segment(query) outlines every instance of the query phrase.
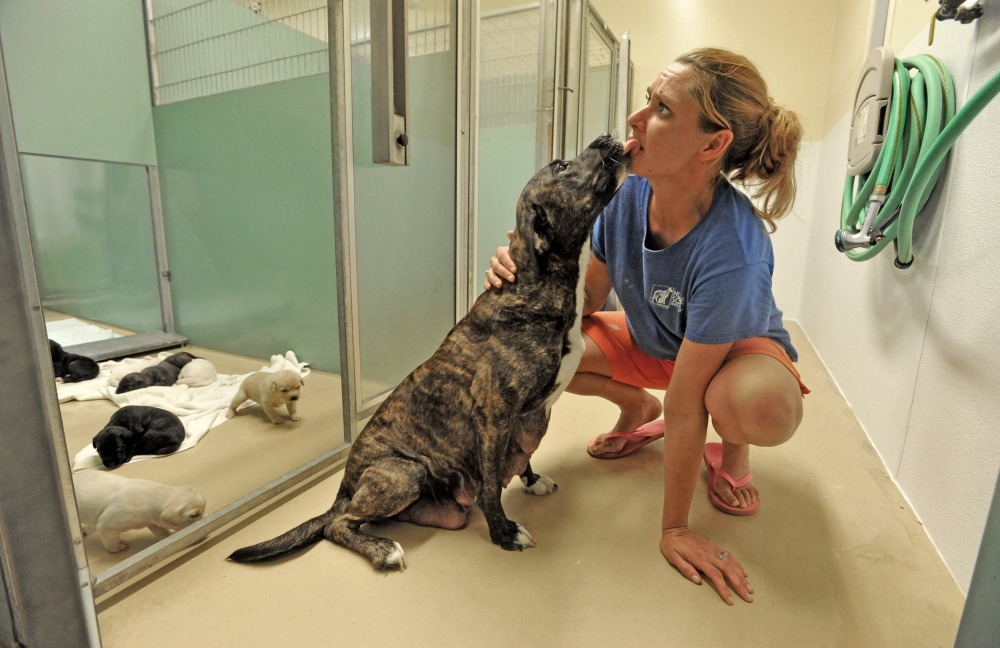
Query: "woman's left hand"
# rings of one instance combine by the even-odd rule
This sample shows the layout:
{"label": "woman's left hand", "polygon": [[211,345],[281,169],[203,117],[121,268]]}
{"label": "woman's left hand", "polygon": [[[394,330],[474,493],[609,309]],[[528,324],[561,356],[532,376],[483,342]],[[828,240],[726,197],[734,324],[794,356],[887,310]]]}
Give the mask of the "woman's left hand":
{"label": "woman's left hand", "polygon": [[685,576],[697,584],[701,584],[701,572],[709,579],[723,600],[729,605],[733,605],[730,587],[745,601],[752,602],[753,590],[747,579],[747,572],[736,558],[710,541],[695,534],[685,527],[677,527],[664,530],[660,545],[660,549],[665,558]]}

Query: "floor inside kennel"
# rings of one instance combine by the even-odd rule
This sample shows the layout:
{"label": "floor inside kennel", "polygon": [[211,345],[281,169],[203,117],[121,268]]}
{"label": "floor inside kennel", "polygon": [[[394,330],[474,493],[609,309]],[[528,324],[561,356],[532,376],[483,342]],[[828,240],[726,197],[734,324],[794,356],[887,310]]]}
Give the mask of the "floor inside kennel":
{"label": "floor inside kennel", "polygon": [[[236,417],[213,428],[192,448],[156,459],[127,463],[113,472],[126,477],[146,479],[172,485],[195,486],[206,498],[206,513],[214,512],[340,445],[344,442],[340,376],[313,369],[306,378],[297,408],[302,421],[275,425],[270,423],[258,404],[241,411]],[[112,401],[102,399],[61,402],[60,409],[70,463],[81,449],[92,444],[93,438],[119,408]],[[121,537],[129,543],[128,549],[113,554],[106,551],[96,535],[88,535],[83,541],[91,571],[96,574],[151,546],[157,540],[149,531],[143,529],[126,532]],[[243,374],[257,371],[270,364],[268,360],[237,355],[196,346],[187,346],[170,352],[183,350],[211,361],[219,374]],[[88,320],[81,320],[126,335],[131,331]],[[47,310],[46,322],[70,316]]]}
{"label": "floor inside kennel", "polygon": [[[748,571],[756,600],[727,607],[707,583],[696,587],[671,568],[657,551],[662,493],[661,440],[614,462],[590,459],[585,452],[585,441],[611,426],[617,416],[614,407],[597,399],[565,395],[555,405],[549,432],[533,459],[533,468],[558,482],[557,492],[539,499],[510,487],[503,497],[507,514],[530,531],[539,545],[523,552],[505,552],[490,543],[484,519],[478,511],[466,530],[446,531],[399,523],[382,526],[376,532],[401,542],[409,565],[404,573],[376,573],[362,557],[327,542],[274,565],[231,564],[224,559],[232,550],[278,535],[330,506],[341,474],[331,470],[251,513],[153,571],[98,599],[99,624],[107,648],[330,646],[595,646],[822,647],[951,646],[965,598],[801,330],[792,322],[789,327],[801,357],[799,369],[813,393],[806,398],[805,418],[795,437],[783,447],[753,450],[752,462],[763,505],[756,517],[740,518],[721,514],[709,504],[704,468],[689,518],[691,527],[736,555]],[[242,455],[220,464],[233,479],[247,479],[265,469],[267,458]]]}

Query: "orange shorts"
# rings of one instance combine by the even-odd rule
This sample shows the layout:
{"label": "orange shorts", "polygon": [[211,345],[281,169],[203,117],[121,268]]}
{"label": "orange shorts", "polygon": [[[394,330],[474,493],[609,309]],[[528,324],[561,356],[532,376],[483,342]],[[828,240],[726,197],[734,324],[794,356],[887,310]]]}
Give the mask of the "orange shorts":
{"label": "orange shorts", "polygon": [[[599,311],[583,319],[582,332],[592,338],[607,358],[612,369],[612,378],[616,381],[643,388],[665,390],[670,382],[675,361],[657,359],[641,351],[629,333],[624,311]],[[752,354],[766,355],[775,358],[789,370],[799,383],[803,396],[811,392],[803,383],[787,351],[773,339],[762,337],[755,337],[734,342],[724,361],[741,355]]]}

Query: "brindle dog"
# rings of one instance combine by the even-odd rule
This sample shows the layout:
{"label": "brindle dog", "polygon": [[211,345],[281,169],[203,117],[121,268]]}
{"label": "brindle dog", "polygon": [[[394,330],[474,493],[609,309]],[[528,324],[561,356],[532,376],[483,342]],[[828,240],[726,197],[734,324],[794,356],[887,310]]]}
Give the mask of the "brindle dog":
{"label": "brindle dog", "polygon": [[501,490],[518,474],[529,493],[546,494],[555,488],[554,482],[533,472],[528,461],[546,431],[551,406],[572,378],[583,352],[581,325],[584,274],[590,257],[590,236],[597,217],[626,179],[630,160],[620,144],[607,135],[600,137],[575,160],[553,162],[536,173],[524,189],[517,206],[517,225],[509,250],[518,268],[517,281],[483,293],[430,359],[413,371],[385,400],[352,445],[339,491],[331,510],[274,539],[235,551],[228,559],[240,562],[259,562],[280,558],[326,538],[366,556],[377,569],[406,568],[400,544],[359,530],[363,523],[393,519],[452,529],[464,527],[473,503],[483,509],[492,541],[506,550],[520,550],[535,544],[526,529],[507,518],[501,504]]}

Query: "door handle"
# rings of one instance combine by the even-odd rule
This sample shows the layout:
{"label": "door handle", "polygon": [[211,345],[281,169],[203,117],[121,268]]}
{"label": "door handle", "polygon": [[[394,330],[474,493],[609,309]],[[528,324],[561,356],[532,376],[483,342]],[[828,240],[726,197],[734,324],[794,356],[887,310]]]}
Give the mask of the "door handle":
{"label": "door handle", "polygon": [[374,163],[389,166],[408,166],[410,162],[407,127],[408,80],[408,55],[406,10],[404,0],[370,0],[371,32],[371,52],[372,150]]}

